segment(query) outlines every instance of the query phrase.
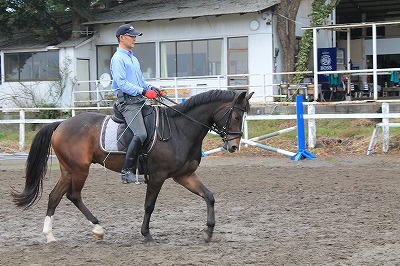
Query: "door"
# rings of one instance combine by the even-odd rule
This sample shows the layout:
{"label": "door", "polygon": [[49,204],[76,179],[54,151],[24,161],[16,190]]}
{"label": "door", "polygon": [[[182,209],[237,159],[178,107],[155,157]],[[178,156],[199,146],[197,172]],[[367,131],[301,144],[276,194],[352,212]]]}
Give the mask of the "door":
{"label": "door", "polygon": [[76,72],[77,84],[75,87],[74,98],[75,96],[75,101],[90,101],[91,99],[90,86],[89,63],[89,59],[77,59],[77,70]]}
{"label": "door", "polygon": [[228,83],[229,89],[237,92],[248,91],[248,87],[239,85],[248,85],[248,76],[240,76],[240,74],[244,74],[248,74],[248,37],[234,37],[232,38],[228,38],[228,75],[234,75],[236,76],[230,76],[228,79]]}

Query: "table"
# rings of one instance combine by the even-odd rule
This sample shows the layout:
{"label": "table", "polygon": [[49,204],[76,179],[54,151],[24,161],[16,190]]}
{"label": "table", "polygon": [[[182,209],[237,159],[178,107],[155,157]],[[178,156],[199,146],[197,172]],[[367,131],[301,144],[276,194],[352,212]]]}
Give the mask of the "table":
{"label": "table", "polygon": [[383,97],[387,97],[388,96],[388,92],[389,93],[395,92],[396,94],[397,95],[400,91],[400,87],[396,87],[396,86],[394,87],[384,87],[382,90],[382,95]]}

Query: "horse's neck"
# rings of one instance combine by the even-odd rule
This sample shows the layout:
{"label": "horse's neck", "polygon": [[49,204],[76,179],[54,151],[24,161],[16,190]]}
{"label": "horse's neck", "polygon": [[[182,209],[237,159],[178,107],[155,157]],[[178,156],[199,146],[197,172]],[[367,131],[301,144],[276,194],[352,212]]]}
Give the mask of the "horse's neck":
{"label": "horse's neck", "polygon": [[194,108],[185,114],[185,116],[180,116],[176,123],[178,130],[183,132],[188,133],[203,139],[206,135],[211,126],[210,122],[213,112],[217,107],[219,105],[215,104],[216,105],[200,105]]}

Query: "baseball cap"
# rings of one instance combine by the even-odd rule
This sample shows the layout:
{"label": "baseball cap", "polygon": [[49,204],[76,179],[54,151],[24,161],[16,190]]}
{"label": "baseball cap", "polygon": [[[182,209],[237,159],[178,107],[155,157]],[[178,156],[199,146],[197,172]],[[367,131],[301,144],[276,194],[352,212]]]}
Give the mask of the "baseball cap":
{"label": "baseball cap", "polygon": [[144,35],[142,34],[144,33],[136,31],[134,27],[132,25],[128,24],[124,24],[124,25],[119,26],[116,31],[116,37],[119,37],[121,35],[140,36]]}

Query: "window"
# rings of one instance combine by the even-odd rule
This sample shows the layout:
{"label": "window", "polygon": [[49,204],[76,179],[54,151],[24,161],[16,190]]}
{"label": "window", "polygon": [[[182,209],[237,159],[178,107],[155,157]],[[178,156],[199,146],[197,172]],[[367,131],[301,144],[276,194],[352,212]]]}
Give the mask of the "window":
{"label": "window", "polygon": [[236,37],[234,38],[229,38],[228,41],[229,68],[229,74],[247,74],[248,72],[248,42],[247,37]]}
{"label": "window", "polygon": [[5,74],[5,81],[9,82],[12,81],[45,81],[58,80],[60,79],[59,70],[59,51],[48,51],[46,52],[22,53],[8,53],[4,54]]}
{"label": "window", "polygon": [[145,79],[150,78],[155,78],[156,76],[156,58],[155,43],[136,43],[133,49],[134,54],[140,62],[142,72]]}
{"label": "window", "polygon": [[97,46],[97,79],[100,79],[100,76],[105,73],[111,74],[110,71],[110,63],[112,55],[114,54],[118,46],[116,45],[105,45],[103,46]]}
{"label": "window", "polygon": [[[144,79],[151,78],[156,78],[156,58],[155,43],[136,43],[133,49],[134,56],[139,60],[143,74]],[[104,73],[110,74],[110,62],[113,55],[117,49],[118,45],[106,45],[102,46],[97,46],[97,71],[98,79]]]}
{"label": "window", "polygon": [[161,78],[172,77],[198,76],[217,75],[223,73],[222,69],[223,65],[223,43],[222,39],[216,39],[212,40],[181,41],[177,42],[165,42],[161,43]]}
{"label": "window", "polygon": [[[235,37],[228,39],[228,75],[244,74],[248,74],[248,37]],[[248,80],[246,76],[231,76],[229,79],[228,84],[233,86],[232,89],[236,91],[243,91],[247,90],[246,87],[240,87],[240,85],[248,85]]]}

